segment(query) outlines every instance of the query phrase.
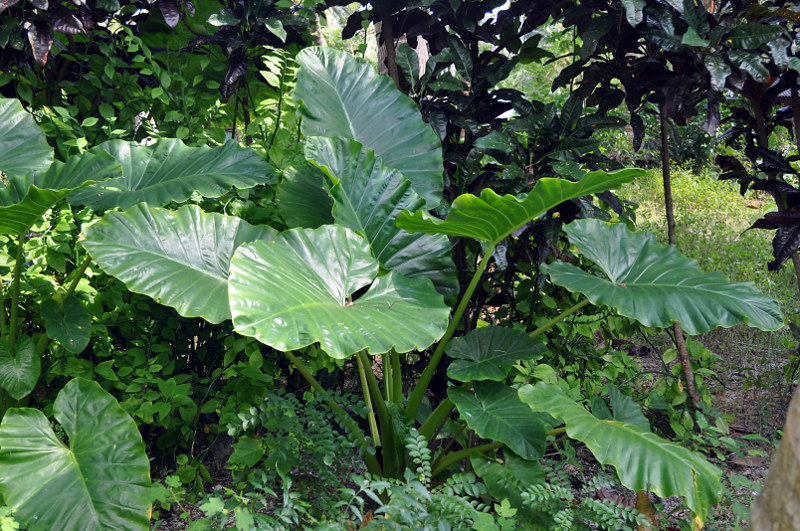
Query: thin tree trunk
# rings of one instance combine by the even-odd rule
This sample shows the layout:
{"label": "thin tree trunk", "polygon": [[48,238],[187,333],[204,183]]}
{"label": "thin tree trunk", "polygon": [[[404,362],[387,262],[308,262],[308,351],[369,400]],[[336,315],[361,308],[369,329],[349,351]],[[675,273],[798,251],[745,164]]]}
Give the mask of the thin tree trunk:
{"label": "thin tree trunk", "polygon": [[[670,171],[670,159],[668,141],[667,118],[664,105],[662,103],[659,109],[661,140],[662,173],[663,179],[668,235],[668,241],[670,245],[677,245],[676,233]],[[690,358],[685,342],[681,325],[677,321],[673,323],[673,330],[682,368],[686,382],[686,390],[694,406],[698,407],[701,401],[696,386]]]}
{"label": "thin tree trunk", "polygon": [[[798,150],[798,154],[800,154],[800,97],[798,97],[798,90],[797,81],[796,79],[791,88],[791,101],[795,132],[795,140]],[[792,254],[792,260],[798,285],[798,293],[800,293],[800,257],[797,252]]]}
{"label": "thin tree trunk", "polygon": [[396,60],[395,38],[393,34],[393,27],[390,10],[384,6],[379,6],[378,11],[381,21],[381,31],[384,43],[386,56],[386,64],[389,76],[392,78],[397,88],[400,89],[400,78]]}

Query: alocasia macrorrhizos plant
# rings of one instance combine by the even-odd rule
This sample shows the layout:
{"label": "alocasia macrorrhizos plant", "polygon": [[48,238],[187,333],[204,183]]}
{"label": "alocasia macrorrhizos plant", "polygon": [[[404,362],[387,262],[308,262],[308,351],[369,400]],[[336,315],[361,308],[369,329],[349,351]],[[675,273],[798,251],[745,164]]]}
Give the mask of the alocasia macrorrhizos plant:
{"label": "alocasia macrorrhizos plant", "polygon": [[[0,291],[0,416],[5,415],[0,431],[0,488],[8,505],[33,528],[86,529],[139,529],[147,527],[149,503],[139,490],[149,484],[148,463],[140,436],[132,420],[98,384],[76,380],[67,385],[56,400],[55,412],[70,437],[72,454],[52,435],[45,434],[46,418],[35,409],[7,409],[26,404],[34,387],[40,382],[44,356],[53,339],[73,354],[81,352],[90,340],[91,320],[75,290],[91,260],[89,256],[68,273],[65,286],[39,303],[41,322],[23,323],[20,310],[24,303],[21,288],[25,258],[24,245],[32,228],[43,221],[48,211],[64,200],[104,210],[142,202],[158,206],[170,201],[185,201],[196,189],[208,197],[220,196],[234,187],[246,188],[274,181],[272,169],[255,153],[232,142],[216,148],[193,148],[171,138],[149,146],[114,140],[63,161],[53,161],[53,152],[30,114],[23,110],[18,100],[0,99],[0,174],[5,178],[0,187],[0,235],[6,237],[14,268]],[[149,236],[146,241],[127,241],[127,252],[148,256],[147,273],[160,275],[158,283],[191,291],[192,286],[203,284],[202,296],[226,299],[229,257],[241,242],[274,237],[275,231],[267,227],[253,227],[239,219],[204,213],[199,221],[196,207],[187,206],[182,212],[140,218],[138,232]],[[164,249],[161,237],[181,221],[207,223],[206,231],[219,235],[220,248],[207,249],[208,240],[191,242],[183,240],[169,248],[175,254],[157,263],[154,253],[147,254],[147,245]],[[189,276],[164,282],[169,272],[163,261],[196,260],[206,267],[201,280]],[[202,314],[214,323],[231,317],[226,303],[220,313]],[[109,422],[102,430],[85,430],[90,416],[93,422]],[[37,467],[44,467],[49,475],[56,466],[63,471],[47,481]],[[40,495],[40,486],[58,493],[59,504],[52,504],[54,496]],[[217,291],[207,289],[215,274],[221,277]],[[106,263],[117,275],[125,276],[124,259],[117,269]],[[183,311],[190,314],[197,305],[189,300]],[[50,455],[48,463],[27,456]],[[166,303],[172,303],[168,289],[164,295]],[[133,282],[140,270],[125,280]],[[108,216],[112,233],[114,216]]]}
{"label": "alocasia macrorrhizos plant", "polygon": [[[643,173],[637,169],[588,173],[577,181],[543,178],[524,196],[499,195],[487,189],[478,196],[467,194],[457,197],[444,221],[421,209],[440,203],[441,158],[436,137],[389,80],[376,76],[366,64],[337,51],[313,47],[297,56],[301,65],[296,95],[301,99],[307,158],[325,172],[331,203],[321,200],[318,193],[308,195],[312,205],[331,204],[331,224],[318,223],[327,216],[309,218],[315,227],[297,227],[277,235],[261,235],[232,218],[187,207],[171,212],[141,204],[84,229],[85,245],[96,261],[135,289],[189,314],[219,319],[231,315],[235,329],[283,352],[317,391],[325,392],[304,364],[297,350],[317,342],[332,358],[356,357],[365,398],[372,410],[371,431],[380,455],[363,454],[369,471],[399,478],[408,464],[397,426],[419,420],[419,433],[433,439],[456,408],[461,422],[475,432],[480,442],[435,458],[434,475],[478,452],[487,453],[502,447],[533,464],[542,455],[547,434],[565,431],[545,421],[540,411],[567,418],[566,433],[585,442],[604,462],[617,467],[622,483],[632,488],[684,496],[700,521],[717,497],[718,469],[675,445],[657,438],[643,425],[621,423],[599,437],[591,413],[545,382],[518,390],[505,383],[509,367],[519,360],[535,360],[546,348],[536,338],[558,321],[525,335],[500,328],[479,329],[451,342],[495,247],[521,227],[564,201],[613,189]],[[590,275],[568,264],[554,264],[547,268],[553,281],[588,297],[562,313],[561,319],[594,302],[651,325],[664,326],[677,319],[692,332],[744,322],[763,329],[778,329],[783,323],[776,303],[762,296],[750,285],[729,285],[716,275],[703,275],[675,251],[658,249],[646,238],[598,221],[576,221],[566,231],[585,257],[596,262],[608,279]],[[453,265],[445,251],[448,237],[469,237],[484,243],[484,255],[452,314],[443,297],[454,299]],[[449,397],[428,414],[418,415],[432,377],[445,352],[455,359],[447,374],[465,385],[450,387]],[[421,377],[406,396],[401,379],[404,352],[427,350],[437,344]],[[186,250],[146,243],[166,234],[174,246],[190,241]],[[373,371],[371,355],[382,354],[383,387]],[[228,299],[197,297],[196,292],[213,289]],[[689,281],[667,272],[688,269]],[[548,395],[552,407],[541,408],[540,395]],[[395,141],[387,144],[383,132],[391,130]],[[369,102],[370,113],[352,102]],[[626,446],[626,452],[607,451],[616,445]],[[670,293],[662,311],[659,296]],[[189,290],[178,278],[198,286]]]}

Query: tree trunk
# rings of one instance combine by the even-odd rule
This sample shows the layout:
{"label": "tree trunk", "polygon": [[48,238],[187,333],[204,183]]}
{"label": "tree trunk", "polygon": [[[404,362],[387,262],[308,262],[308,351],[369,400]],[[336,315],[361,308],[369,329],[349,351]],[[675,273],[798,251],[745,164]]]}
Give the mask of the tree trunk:
{"label": "tree trunk", "polygon": [[752,507],[750,525],[751,531],[779,531],[800,529],[800,393],[795,392],[787,413],[787,418],[783,431],[783,437],[773,459],[765,485]]}
{"label": "tree trunk", "polygon": [[[668,234],[668,241],[670,245],[676,245],[676,230],[671,186],[670,165],[670,159],[668,141],[667,118],[663,102],[659,109],[661,140],[662,171]],[[696,386],[690,358],[685,342],[681,325],[677,321],[673,323],[673,330],[682,368],[686,383],[686,389],[694,407],[698,407],[701,401]]]}

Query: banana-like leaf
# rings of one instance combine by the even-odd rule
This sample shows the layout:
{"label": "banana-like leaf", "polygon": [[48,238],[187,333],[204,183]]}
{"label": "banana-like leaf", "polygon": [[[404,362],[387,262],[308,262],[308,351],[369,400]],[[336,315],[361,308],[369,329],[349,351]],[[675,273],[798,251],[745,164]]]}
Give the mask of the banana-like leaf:
{"label": "banana-like leaf", "polygon": [[278,233],[267,226],[253,226],[236,217],[204,212],[194,205],[187,205],[174,212],[140,204],[124,213],[110,213],[99,222],[85,229],[83,245],[99,265],[107,272],[123,281],[130,290],[150,296],[160,303],[174,308],[182,315],[188,317],[202,317],[213,324],[230,318],[227,293],[230,260],[237,247],[247,242],[272,239]]}
{"label": "banana-like leaf", "polygon": [[[282,233],[271,243],[257,242],[241,246],[232,258],[229,285],[230,305],[235,329],[241,334],[257,338],[261,342],[283,351],[298,349],[316,342],[332,357],[341,359],[365,349],[374,355],[392,350],[403,352],[425,348],[441,337],[447,327],[449,310],[429,279],[421,277],[411,279],[394,272],[378,277],[379,264],[371,255],[368,241],[349,229],[330,224],[315,229],[295,229]],[[352,300],[353,294],[370,285],[364,296]]]}
{"label": "banana-like leaf", "polygon": [[700,520],[704,520],[710,506],[714,505],[721,497],[721,470],[708,462],[700,456],[674,443],[663,440],[654,434],[633,425],[616,421],[597,419],[582,406],[571,399],[558,387],[540,382],[534,386],[526,385],[519,389],[519,398],[534,411],[547,413],[565,421],[568,436],[584,443],[601,464],[615,466],[622,485],[634,491],[651,491],[663,497],[678,495],[685,498],[688,506]]}
{"label": "banana-like leaf", "polygon": [[496,244],[519,227],[550,209],[567,200],[616,188],[644,174],[644,170],[636,169],[624,169],[606,173],[599,171],[587,173],[578,183],[561,179],[541,178],[527,196],[521,199],[511,195],[500,196],[490,189],[484,189],[479,197],[467,193],[456,198],[448,215],[445,220],[436,219],[423,211],[412,213],[405,211],[398,216],[397,225],[411,232],[423,232],[429,234],[443,234],[468,237]]}
{"label": "banana-like leaf", "polygon": [[302,50],[296,57],[301,66],[298,72],[294,98],[301,100],[300,113],[303,117],[302,130],[306,136],[340,137],[353,139],[375,151],[387,166],[397,169],[410,181],[413,189],[426,201],[429,209],[440,203],[443,185],[443,169],[441,143],[429,125],[422,121],[417,105],[410,98],[398,91],[389,77],[379,76],[372,65],[343,52],[326,48],[312,47]]}
{"label": "banana-like leaf", "polygon": [[18,520],[30,530],[90,531],[97,530],[143,530],[149,528],[150,505],[148,497],[149,477],[149,463],[141,436],[134,422],[111,395],[102,389],[98,383],[77,378],[70,381],[58,395],[53,407],[54,414],[68,437],[69,447],[59,440],[42,411],[30,408],[12,408],[7,411],[0,426],[0,492]]}
{"label": "banana-like leaf", "polygon": [[94,185],[71,195],[70,202],[84,204],[98,210],[118,207],[125,209],[143,201],[151,206],[162,206],[171,201],[185,201],[195,191],[206,197],[218,197],[230,191],[231,187],[246,189],[256,185],[276,182],[276,176],[271,166],[252,150],[240,147],[234,140],[217,147],[188,147],[177,139],[161,139],[153,145],[145,146],[137,143],[118,140],[107,141],[92,149],[91,152],[107,152],[121,164],[123,169],[123,177]]}
{"label": "banana-like leaf", "polygon": [[448,302],[454,304],[459,291],[459,287],[452,258],[452,245],[447,237],[442,235],[412,234],[396,226],[394,220],[401,211],[421,209],[425,202],[411,187],[410,182],[397,170],[387,167],[374,151],[351,139],[318,137],[311,137],[306,140],[304,155],[324,169],[335,183],[330,193],[334,200],[333,215],[338,224],[360,232],[369,242],[374,255],[383,267],[390,270],[395,270],[408,277],[424,276],[430,278],[439,292],[443,294]]}
{"label": "banana-like leaf", "polygon": [[473,330],[466,335],[452,340],[447,347],[446,354],[454,359],[446,371],[450,378],[463,382],[487,380],[504,381],[513,365],[521,360],[534,361],[542,356],[547,350],[542,342],[531,338],[522,331],[504,327],[490,326]]}
{"label": "banana-like leaf", "polygon": [[539,418],[527,405],[520,401],[517,391],[501,382],[484,381],[476,383],[474,387],[475,393],[460,387],[449,387],[448,396],[458,410],[461,418],[481,437],[502,442],[521,457],[527,460],[537,459],[543,455],[545,444],[545,427]]}
{"label": "banana-like leaf", "polygon": [[16,400],[20,400],[31,392],[37,383],[41,370],[40,358],[35,353],[35,346],[31,338],[24,336],[18,336],[15,346],[15,353],[11,351],[11,346],[5,338],[0,339],[0,386],[4,389]]}
{"label": "banana-like leaf", "polygon": [[52,299],[45,300],[41,306],[41,316],[45,320],[47,335],[61,344],[68,351],[74,353],[80,353],[89,343],[91,336],[91,318],[77,297],[72,295],[60,302]]}
{"label": "banana-like leaf", "polygon": [[15,99],[0,98],[0,172],[10,178],[23,176],[33,171],[46,169],[53,162],[53,150],[47,143],[45,134],[38,126],[30,113],[26,112],[19,101]]}
{"label": "banana-like leaf", "polygon": [[594,275],[564,262],[556,262],[542,267],[555,283],[572,291],[583,293],[592,303],[612,307],[622,315],[636,319],[647,326],[666,327],[676,320],[689,335],[697,335],[720,327],[730,327],[744,322],[763,330],[777,330],[784,324],[778,303],[760,293],[752,282],[731,284],[722,273],[703,273],[696,261],[685,258],[674,246],[661,247],[651,233],[632,233],[622,224],[611,226],[599,220],[575,220],[564,228],[571,242],[582,254],[599,266],[606,278]]}
{"label": "banana-like leaf", "polygon": [[31,173],[21,177],[10,177],[6,186],[0,188],[0,234],[23,235],[51,208],[61,200],[80,188],[121,175],[121,166],[108,154],[84,153],[69,158],[66,162],[53,162],[46,171]]}
{"label": "banana-like leaf", "polygon": [[276,196],[278,209],[286,222],[292,228],[316,228],[325,224],[331,224],[334,220],[331,214],[333,202],[324,185],[325,176],[320,169],[309,163],[304,161],[301,165],[289,167],[285,172],[283,181],[276,188]]}

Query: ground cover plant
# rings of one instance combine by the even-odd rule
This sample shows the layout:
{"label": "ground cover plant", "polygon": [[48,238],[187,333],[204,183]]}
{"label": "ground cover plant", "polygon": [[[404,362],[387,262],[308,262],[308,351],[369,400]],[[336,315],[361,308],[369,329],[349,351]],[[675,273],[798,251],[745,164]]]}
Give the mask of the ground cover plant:
{"label": "ground cover plant", "polygon": [[[321,40],[323,3],[266,2],[253,9],[213,2],[119,6],[94,12],[95,28],[80,6],[3,3],[6,19],[17,19],[1,46],[15,49],[0,101],[0,231],[2,235],[0,493],[14,520],[28,527],[84,528],[88,526],[138,529],[147,526],[152,502],[154,526],[169,526],[172,515],[195,528],[469,528],[480,529],[623,528],[649,524],[700,529],[718,501],[734,506],[722,489],[720,463],[745,452],[714,400],[720,358],[704,346],[714,329],[746,325],[767,334],[780,329],[793,306],[780,288],[765,296],[751,283],[731,283],[713,267],[717,259],[737,281],[752,278],[716,253],[703,253],[701,266],[637,229],[632,186],[651,186],[644,168],[625,168],[607,155],[595,130],[623,127],[625,118],[610,114],[619,89],[603,82],[592,100],[592,64],[610,49],[558,42],[575,66],[555,78],[562,95],[538,100],[502,83],[516,65],[564,59],[546,50],[537,28],[554,16],[579,39],[586,38],[580,12],[515,2],[489,16],[502,2],[371,3],[349,10],[342,36],[352,36],[375,20],[388,77],[379,76],[372,64],[335,49],[306,45]],[[627,2],[602,14],[632,28],[643,20]],[[636,351],[639,336],[657,350],[659,368],[643,367]],[[628,101],[634,139],[642,134],[638,105],[647,105],[646,86],[641,101]],[[674,19],[682,32],[683,16],[659,11],[646,21]],[[34,484],[65,493],[52,504]],[[685,240],[684,249],[693,255],[706,240]],[[678,330],[662,346],[654,347],[663,329]],[[682,506],[670,521],[668,498]],[[313,477],[328,486],[315,493]],[[402,34],[409,44],[390,46]]]}

